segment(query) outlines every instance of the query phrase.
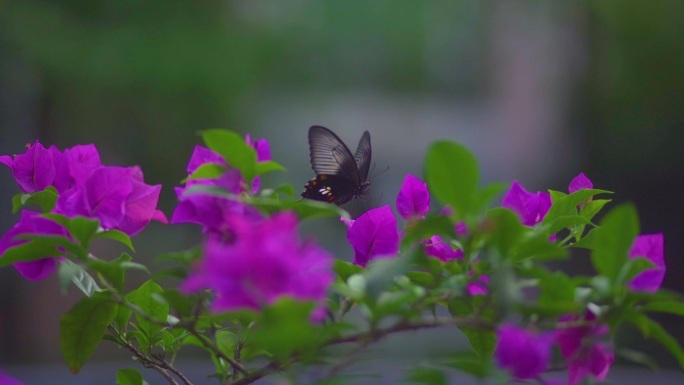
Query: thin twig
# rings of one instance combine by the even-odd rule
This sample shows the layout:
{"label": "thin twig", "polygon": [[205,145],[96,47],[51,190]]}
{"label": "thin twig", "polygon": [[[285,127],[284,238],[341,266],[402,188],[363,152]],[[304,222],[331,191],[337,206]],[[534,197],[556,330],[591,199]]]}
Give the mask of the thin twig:
{"label": "thin twig", "polygon": [[369,339],[375,341],[387,335],[399,332],[405,331],[425,329],[447,326],[468,327],[472,327],[488,329],[493,329],[493,326],[488,322],[472,317],[466,317],[464,318],[437,318],[415,323],[410,323],[409,321],[403,320],[389,327],[376,329],[371,331],[358,333],[336,338],[329,341],[327,345],[355,342],[362,340]]}
{"label": "thin twig", "polygon": [[219,358],[223,359],[229,363],[232,367],[244,375],[247,376],[249,372],[242,364],[238,362],[234,359],[228,356],[219,350],[218,347],[211,343],[200,333],[194,328],[194,325],[190,325],[187,329],[187,331],[198,339],[202,343],[204,347],[210,350]]}
{"label": "thin twig", "polygon": [[247,385],[252,383],[264,377],[277,372],[283,368],[275,362],[271,362],[263,367],[246,375],[245,377],[236,381],[230,383],[230,385]]}
{"label": "thin twig", "polygon": [[172,385],[180,385],[166,370],[170,370],[180,378],[185,385],[192,385],[192,383],[184,376],[169,364],[165,361],[157,359],[158,360],[152,360],[141,352],[133,345],[130,342],[120,339],[119,344],[134,354],[134,356],[140,360],[143,366],[151,368],[158,372],[161,375]]}
{"label": "thin twig", "polygon": [[351,365],[354,361],[368,345],[368,342],[361,342],[353,349],[347,353],[348,354],[330,368],[327,374],[323,379],[330,379],[334,377],[343,369]]}

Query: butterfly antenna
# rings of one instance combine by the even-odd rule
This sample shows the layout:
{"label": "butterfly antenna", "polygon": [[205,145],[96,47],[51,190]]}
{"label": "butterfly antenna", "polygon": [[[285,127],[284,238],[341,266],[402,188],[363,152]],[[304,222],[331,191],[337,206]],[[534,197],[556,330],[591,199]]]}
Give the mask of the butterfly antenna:
{"label": "butterfly antenna", "polygon": [[381,194],[376,205],[377,206],[379,206],[382,201],[383,195],[384,197],[384,192],[381,192]]}
{"label": "butterfly antenna", "polygon": [[[389,170],[389,166],[387,166],[384,170],[377,174],[376,174],[371,177],[373,179],[383,174]],[[373,169],[375,169],[375,164],[374,162]]]}

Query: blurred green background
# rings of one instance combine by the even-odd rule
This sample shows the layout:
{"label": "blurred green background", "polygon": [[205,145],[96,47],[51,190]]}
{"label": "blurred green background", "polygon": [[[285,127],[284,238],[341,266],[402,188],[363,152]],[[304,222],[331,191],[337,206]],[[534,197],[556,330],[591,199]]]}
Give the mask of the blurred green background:
{"label": "blurred green background", "polygon": [[[352,148],[366,128],[372,135],[376,175],[389,166],[389,171],[373,178],[373,204],[392,204],[405,173],[421,174],[424,152],[431,141],[448,138],[468,144],[479,158],[485,182],[520,180],[529,190],[565,190],[570,179],[582,170],[601,188],[616,191],[615,201],[634,201],[639,209],[644,233],[666,233],[667,288],[684,292],[682,249],[684,206],[681,202],[684,183],[684,3],[680,0],[603,2],[489,1],[315,1],[311,0],[166,2],[162,1],[0,1],[0,154],[22,153],[24,144],[38,140],[61,147],[95,142],[106,164],[141,165],[148,183],[164,185],[160,207],[169,215],[176,202],[173,189],[185,175],[185,165],[194,145],[199,143],[196,131],[217,126],[269,139],[274,157],[289,169],[287,173],[267,178],[266,184],[289,182],[298,190],[311,175],[305,132],[312,123],[332,127]],[[56,277],[37,283],[24,282],[12,269],[0,270],[0,365],[58,362],[58,317],[76,297],[58,295]],[[194,229],[153,225],[139,237],[138,258],[187,247],[200,238]],[[9,197],[18,192],[7,170],[0,171],[0,231],[12,226]],[[318,232],[323,244],[349,256],[340,225],[318,222],[304,226],[307,233],[322,224],[335,231]],[[681,341],[684,333],[674,318],[660,317]],[[122,351],[97,352],[101,358],[122,358]],[[572,267],[580,272],[591,267],[585,258]],[[666,354],[659,360],[669,366],[673,362]],[[648,350],[660,358],[661,350]]]}

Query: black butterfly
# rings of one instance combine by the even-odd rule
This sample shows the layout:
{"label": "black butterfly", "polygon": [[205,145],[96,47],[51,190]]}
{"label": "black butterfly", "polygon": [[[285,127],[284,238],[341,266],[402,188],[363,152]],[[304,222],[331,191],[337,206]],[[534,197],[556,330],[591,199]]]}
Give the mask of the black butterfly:
{"label": "black butterfly", "polygon": [[371,159],[371,150],[370,135],[368,131],[364,132],[360,140],[356,151],[353,157],[350,150],[338,136],[330,130],[321,126],[311,126],[308,135],[310,151],[310,162],[316,176],[305,185],[305,190],[300,196],[310,199],[341,205],[356,197],[362,195],[368,188],[371,183],[367,180]]}

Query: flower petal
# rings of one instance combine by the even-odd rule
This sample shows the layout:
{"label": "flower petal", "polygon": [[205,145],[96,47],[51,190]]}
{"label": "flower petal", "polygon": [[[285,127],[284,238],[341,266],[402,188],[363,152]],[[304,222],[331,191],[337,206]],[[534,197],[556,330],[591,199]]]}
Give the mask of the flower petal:
{"label": "flower petal", "polygon": [[655,293],[660,287],[664,279],[666,268],[664,258],[664,237],[661,232],[656,234],[642,235],[636,237],[630,250],[629,254],[630,258],[635,258],[642,257],[647,259],[655,266],[639,273],[631,282],[628,286],[634,291]]}
{"label": "flower petal", "polygon": [[418,178],[411,174],[407,174],[404,180],[399,193],[396,199],[396,208],[401,217],[405,219],[423,218],[429,210],[430,196],[428,191],[427,184]]}
{"label": "flower petal", "polygon": [[593,185],[592,181],[583,173],[580,173],[571,181],[568,187],[568,192],[573,193],[582,189],[592,189]]}
{"label": "flower petal", "polygon": [[354,263],[359,265],[364,266],[374,257],[386,255],[394,255],[398,252],[399,238],[397,227],[396,220],[389,206],[389,204],[381,207],[369,210],[357,219],[348,231],[347,238],[354,249],[355,253]]}

